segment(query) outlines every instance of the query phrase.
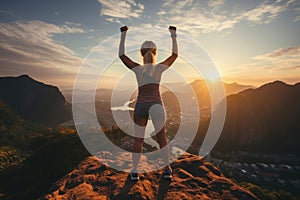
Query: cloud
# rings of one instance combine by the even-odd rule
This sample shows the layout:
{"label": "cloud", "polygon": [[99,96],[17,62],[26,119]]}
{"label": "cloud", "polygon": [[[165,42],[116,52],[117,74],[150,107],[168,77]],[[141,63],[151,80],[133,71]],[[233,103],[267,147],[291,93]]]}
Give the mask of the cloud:
{"label": "cloud", "polygon": [[298,7],[294,9],[296,13],[296,16],[294,20],[295,22],[300,21],[300,7]]}
{"label": "cloud", "polygon": [[243,21],[247,21],[259,24],[264,23],[269,23],[277,17],[281,13],[288,9],[290,5],[295,3],[295,0],[281,1],[271,2],[267,0],[254,7],[248,10],[244,8],[238,9],[235,7],[225,9],[226,3],[224,0],[211,1],[185,0],[187,1],[173,0],[166,0],[158,14],[160,18],[160,23],[165,24],[163,23],[173,24],[180,26],[182,30],[191,31],[196,33],[200,31],[205,33],[214,32],[219,32],[224,30],[228,30],[232,29],[235,25]]}
{"label": "cloud", "polygon": [[100,12],[101,16],[107,16],[106,20],[112,22],[120,23],[118,22],[121,22],[117,19],[125,19],[136,18],[140,17],[144,10],[144,5],[140,3],[136,3],[136,1],[134,0],[125,0],[127,1],[119,0],[98,0],[102,7]]}
{"label": "cloud", "polygon": [[228,80],[235,80],[239,79],[239,81],[248,83],[253,84],[250,82],[257,82],[261,83],[268,82],[274,80],[284,80],[290,82],[299,82],[300,80],[299,73],[300,75],[300,46],[294,46],[292,47],[282,48],[276,49],[270,52],[260,55],[254,56],[250,62],[227,69],[223,77]]}
{"label": "cloud", "polygon": [[266,54],[254,57],[255,59],[264,60],[266,59],[271,60],[280,58],[280,59],[288,57],[299,58],[300,54],[300,46],[296,46],[294,47],[282,48],[278,49]]}
{"label": "cloud", "polygon": [[299,69],[300,67],[299,62],[300,64],[300,46],[293,46],[295,47],[282,48],[274,50],[271,52],[261,55],[256,56],[252,59],[259,61],[260,63],[257,64],[263,64],[267,66],[273,66],[270,68],[275,68],[285,70],[295,69]]}
{"label": "cloud", "polygon": [[273,3],[269,3],[269,1],[265,1],[253,9],[250,10],[246,12],[242,15],[242,18],[247,19],[245,20],[252,21],[258,23],[269,23],[282,12],[288,9],[289,5],[295,2],[295,0],[290,0],[286,2],[281,1],[277,1]]}
{"label": "cloud", "polygon": [[225,0],[209,0],[208,2],[208,6],[212,8],[217,8],[223,5]]}
{"label": "cloud", "polygon": [[114,18],[110,17],[112,18],[105,18],[105,20],[109,22],[113,22],[116,23],[121,24],[121,22],[118,18]]}
{"label": "cloud", "polygon": [[77,57],[72,50],[53,40],[53,36],[57,34],[77,33],[81,33],[85,32],[79,27],[81,25],[68,22],[60,26],[36,20],[37,21],[4,23],[0,23],[0,40],[1,44],[0,49],[0,75],[13,75],[28,74],[34,77],[49,81],[56,79],[62,80],[65,77],[74,77],[76,70],[81,64],[81,59]]}

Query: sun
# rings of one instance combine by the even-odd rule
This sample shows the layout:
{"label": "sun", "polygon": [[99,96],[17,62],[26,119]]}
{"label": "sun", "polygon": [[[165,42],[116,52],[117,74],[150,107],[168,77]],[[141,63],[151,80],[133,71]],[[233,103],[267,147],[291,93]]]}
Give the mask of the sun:
{"label": "sun", "polygon": [[217,75],[219,74],[213,73],[209,73],[203,78],[207,81],[213,83],[217,82],[222,81],[220,76]]}

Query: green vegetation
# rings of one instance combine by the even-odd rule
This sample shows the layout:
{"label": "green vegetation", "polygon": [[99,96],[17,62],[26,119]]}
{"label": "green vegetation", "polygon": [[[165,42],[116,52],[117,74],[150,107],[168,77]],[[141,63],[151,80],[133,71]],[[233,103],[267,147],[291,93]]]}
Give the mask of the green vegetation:
{"label": "green vegetation", "polygon": [[[28,141],[28,148],[22,152],[19,151],[11,147],[1,147],[1,154],[6,162],[11,164],[5,164],[5,170],[0,172],[0,177],[1,181],[0,186],[0,192],[3,196],[0,195],[0,199],[35,199],[39,197],[50,188],[53,183],[70,171],[81,161],[87,156],[89,155],[76,134],[70,135],[66,135],[55,133],[49,131],[35,137]],[[24,159],[23,152],[28,154],[27,159]]]}
{"label": "green vegetation", "polygon": [[0,145],[3,146],[11,144],[13,144],[17,146],[23,143],[25,135],[23,134],[24,130],[24,123],[18,115],[8,106],[2,101],[0,99]]}
{"label": "green vegetation", "polygon": [[[36,199],[42,196],[56,181],[69,172],[86,157],[90,155],[82,143],[74,127],[61,127],[49,128],[30,123],[22,120],[15,114],[8,109],[4,116],[9,116],[10,120],[2,120],[0,117],[1,131],[1,137],[6,138],[5,142],[1,141],[0,146],[0,199],[6,200]],[[121,146],[122,139],[127,135],[116,126],[112,129],[105,131],[106,136],[114,143]],[[9,129],[10,123],[12,127],[18,125],[18,129]],[[0,111],[4,111],[7,107],[0,107]],[[7,115],[9,111],[11,115]],[[99,146],[99,144],[94,145]]]}
{"label": "green vegetation", "polygon": [[[14,112],[10,107],[0,100],[0,186],[0,199],[35,199],[41,196],[43,192],[47,191],[52,184],[72,169],[77,164],[89,154],[83,146],[80,140],[76,134],[62,134],[57,131],[53,131],[43,126],[26,121]],[[69,133],[69,130],[64,132]]]}
{"label": "green vegetation", "polygon": [[28,157],[28,155],[13,147],[7,146],[1,146],[0,149],[0,172],[1,172],[13,166],[17,166],[22,164],[24,160]]}

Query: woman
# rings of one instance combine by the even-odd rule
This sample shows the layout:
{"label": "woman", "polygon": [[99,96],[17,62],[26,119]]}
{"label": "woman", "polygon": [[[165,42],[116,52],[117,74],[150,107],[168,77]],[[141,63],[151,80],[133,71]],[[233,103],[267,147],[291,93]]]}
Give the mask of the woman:
{"label": "woman", "polygon": [[140,51],[143,58],[143,66],[133,61],[125,55],[125,39],[128,28],[125,26],[121,28],[121,39],[119,47],[119,56],[123,63],[136,74],[137,81],[139,87],[137,100],[134,111],[135,133],[135,138],[133,144],[133,168],[130,174],[131,180],[138,180],[139,178],[137,168],[141,153],[144,139],[145,129],[150,114],[155,129],[157,142],[158,142],[161,149],[161,155],[165,165],[164,172],[164,178],[168,179],[172,178],[172,171],[169,165],[169,150],[164,126],[165,118],[165,114],[159,90],[159,86],[161,78],[162,72],[172,65],[178,56],[178,50],[176,38],[176,27],[170,26],[169,30],[171,34],[172,42],[172,54],[164,61],[158,64],[155,63],[156,59],[157,51],[156,45],[151,41],[145,41],[142,45]]}

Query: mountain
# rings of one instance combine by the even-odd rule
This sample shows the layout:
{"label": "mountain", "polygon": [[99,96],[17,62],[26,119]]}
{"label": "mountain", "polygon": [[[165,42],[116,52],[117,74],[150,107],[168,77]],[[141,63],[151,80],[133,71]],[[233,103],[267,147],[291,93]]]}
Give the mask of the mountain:
{"label": "mountain", "polygon": [[23,75],[18,77],[0,77],[0,99],[8,105],[18,114],[23,118],[31,121],[48,125],[55,125],[72,119],[71,105],[67,102],[62,94],[57,87],[45,84],[37,81],[33,79],[27,75]]}
{"label": "mountain", "polygon": [[276,81],[264,85],[256,89],[249,89],[234,95],[227,96],[227,110],[225,124],[223,130],[216,147],[222,149],[242,149],[252,151],[268,151],[277,152],[286,151],[295,153],[299,153],[300,127],[300,82],[292,86],[280,81]]}
{"label": "mountain", "polygon": [[[252,200],[259,199],[247,190],[239,186],[229,179],[225,177],[214,165],[195,155],[185,154],[176,161],[172,163],[173,173],[173,177],[172,181],[164,180],[161,176],[161,171],[156,171],[142,174],[141,179],[136,182],[130,180],[127,173],[118,171],[100,163],[97,158],[91,156],[83,161],[72,171],[57,181],[41,199],[120,199],[124,200],[147,199],[225,199],[237,199]],[[111,163],[116,162],[126,164],[122,159],[127,159],[130,153],[123,153],[116,158],[109,157]],[[146,168],[148,163],[146,157],[142,157],[141,165]]]}
{"label": "mountain", "polygon": [[[206,118],[210,116],[211,108],[211,98],[207,83],[204,80],[198,79],[194,81],[181,87],[181,88],[177,90],[177,95],[179,96],[181,95],[184,100],[180,102],[188,106],[188,100],[194,99],[193,95],[189,91],[193,90],[196,96],[197,101],[198,99],[198,104],[200,108],[201,117]],[[227,96],[229,95],[238,93],[244,90],[254,88],[254,86],[248,85],[241,85],[237,83],[233,83],[227,84],[229,83],[223,83],[223,84],[225,91],[225,95]],[[213,88],[214,84],[212,84]]]}
{"label": "mountain", "polygon": [[[204,106],[210,106],[210,95],[206,82],[202,80],[195,80],[194,82],[190,83],[191,86],[195,92],[200,103],[201,104]],[[241,85],[237,83],[233,82],[235,83],[223,83],[226,95],[227,96],[229,95],[238,93],[244,90],[254,88],[254,86],[248,85]]]}
{"label": "mountain", "polygon": [[225,93],[226,91],[227,96],[232,94],[236,94],[244,90],[249,89],[254,89],[255,87],[251,85],[242,85],[235,82],[233,83],[224,83]]}

